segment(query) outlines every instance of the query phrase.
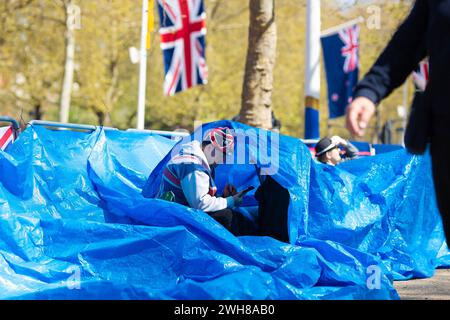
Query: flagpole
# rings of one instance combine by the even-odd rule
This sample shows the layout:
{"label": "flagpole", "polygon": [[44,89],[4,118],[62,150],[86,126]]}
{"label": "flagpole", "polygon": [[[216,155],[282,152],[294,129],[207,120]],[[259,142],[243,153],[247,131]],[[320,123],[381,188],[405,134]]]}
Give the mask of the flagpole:
{"label": "flagpole", "polygon": [[145,113],[146,91],[146,82],[147,60],[147,43],[148,21],[148,14],[149,6],[148,0],[142,0],[142,21],[141,32],[140,55],[140,59],[139,88],[138,99],[137,122],[137,130],[144,130],[145,126]]}
{"label": "flagpole", "polygon": [[319,123],[320,115],[319,105],[320,93],[320,61],[321,45],[320,41],[321,21],[321,5],[320,0],[307,0],[307,15],[306,38],[305,80],[305,130],[304,139],[318,139],[320,136],[320,127]]}
{"label": "flagpole", "polygon": [[359,17],[355,19],[349,21],[322,31],[321,36],[321,37],[325,37],[335,33],[347,27],[353,26],[353,25],[361,23],[365,21],[366,20],[362,17]]}

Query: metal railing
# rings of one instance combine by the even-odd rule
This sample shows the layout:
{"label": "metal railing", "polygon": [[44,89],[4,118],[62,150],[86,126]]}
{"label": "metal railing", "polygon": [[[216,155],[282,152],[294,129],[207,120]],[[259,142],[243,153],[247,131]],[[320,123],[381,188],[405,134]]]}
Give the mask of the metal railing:
{"label": "metal railing", "polygon": [[[99,126],[84,124],[65,123],[48,121],[38,120],[33,120],[29,122],[28,121],[27,126],[41,126],[52,129],[57,130],[64,130],[83,131],[92,132],[96,130]],[[128,129],[123,132],[132,133],[143,133],[162,136],[171,139],[176,140],[180,140],[190,135],[189,131],[181,130],[174,131],[152,130],[148,130]],[[20,126],[18,122],[14,118],[6,116],[0,116],[0,122],[10,122],[14,130],[15,138],[17,138],[20,133]],[[316,144],[320,139],[300,139],[303,143],[308,144]],[[110,127],[103,127],[104,130],[111,131],[119,131],[119,129]],[[369,144],[372,155],[376,154],[372,144]]]}
{"label": "metal railing", "polygon": [[0,116],[0,122],[8,122],[12,124],[14,130],[20,130],[20,127],[18,121],[11,117],[7,116]]}
{"label": "metal railing", "polygon": [[[78,131],[95,131],[98,127],[94,125],[80,124],[64,123],[48,121],[36,120],[32,120],[26,125],[31,126],[42,126],[47,128],[58,129],[62,129]],[[117,130],[117,129],[106,127],[103,128],[106,130]]]}
{"label": "metal railing", "polygon": [[168,137],[175,139],[181,139],[190,135],[191,134],[185,131],[171,131],[151,130],[145,130],[131,129],[127,129],[126,132],[129,132],[134,133],[132,132],[139,133],[146,133],[155,134],[163,136]]}
{"label": "metal railing", "polygon": [[[41,126],[49,128],[58,130],[62,129],[67,130],[82,131],[86,131],[90,132],[95,131],[98,127],[94,125],[81,124],[65,123],[37,120],[33,120],[28,123],[28,125],[33,126]],[[174,139],[181,139],[184,137],[189,136],[189,132],[173,131],[149,130],[128,129],[124,132],[135,133],[145,133],[164,136]],[[109,127],[103,127],[104,130],[118,130],[120,129]]]}
{"label": "metal railing", "polygon": [[305,144],[315,144],[319,142],[319,139],[299,139]]}
{"label": "metal railing", "polygon": [[16,139],[20,133],[20,126],[18,121],[11,117],[7,116],[0,116],[0,122],[6,122],[10,123],[13,129],[14,137],[14,139]]}

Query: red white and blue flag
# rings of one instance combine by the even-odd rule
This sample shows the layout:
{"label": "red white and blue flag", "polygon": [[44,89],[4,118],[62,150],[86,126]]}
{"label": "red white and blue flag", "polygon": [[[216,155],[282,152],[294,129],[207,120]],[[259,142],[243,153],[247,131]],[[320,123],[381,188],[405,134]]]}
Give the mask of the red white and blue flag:
{"label": "red white and blue flag", "polygon": [[346,27],[334,33],[321,38],[327,79],[328,89],[329,118],[333,119],[344,115],[347,105],[353,100],[353,91],[358,81],[359,69],[359,25],[355,24],[352,26]]}
{"label": "red white and blue flag", "polygon": [[12,126],[8,126],[10,127],[0,127],[0,149],[3,151],[11,144],[14,142],[14,131]]}
{"label": "red white and blue flag", "polygon": [[203,0],[158,0],[158,9],[160,20],[160,27],[161,47],[163,52],[165,71],[164,91],[165,95],[169,96],[197,85],[207,84],[208,72],[205,55],[206,15]]}
{"label": "red white and blue flag", "polygon": [[416,71],[414,72],[413,73],[413,77],[415,85],[419,91],[425,91],[426,88],[429,80],[429,63],[428,59],[424,59],[419,65]]}
{"label": "red white and blue flag", "polygon": [[342,29],[344,30],[339,31],[339,37],[344,44],[344,47],[341,48],[341,54],[345,59],[343,68],[345,73],[350,73],[354,71],[358,68],[359,60],[358,52],[359,48],[359,26],[357,25],[351,26],[353,27]]}

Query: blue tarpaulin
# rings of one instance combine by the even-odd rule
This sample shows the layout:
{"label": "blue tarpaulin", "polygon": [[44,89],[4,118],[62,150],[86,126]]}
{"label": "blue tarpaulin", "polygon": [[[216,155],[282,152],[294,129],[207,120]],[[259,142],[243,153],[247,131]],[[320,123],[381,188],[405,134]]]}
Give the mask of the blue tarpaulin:
{"label": "blue tarpaulin", "polygon": [[[265,139],[269,152],[261,154],[251,143],[247,147],[250,155],[243,165],[223,165],[217,175],[219,189],[226,181],[234,183],[239,189],[248,185],[258,186],[259,180],[256,172],[271,172],[274,179],[289,191],[289,244],[267,237],[235,237],[204,212],[156,199],[142,197],[142,188],[156,186],[160,172],[177,142],[160,136],[143,133],[98,129],[92,133],[50,130],[36,126],[29,126],[6,152],[0,152],[0,299],[398,299],[392,280],[432,276],[436,267],[450,267],[450,256],[446,245],[431,178],[429,156],[412,156],[401,150],[349,162],[336,167],[325,166],[313,160],[307,147],[297,138],[277,136],[233,122],[222,121],[205,125],[203,129],[226,125],[237,130],[251,130]],[[255,202],[247,199],[250,206]]]}

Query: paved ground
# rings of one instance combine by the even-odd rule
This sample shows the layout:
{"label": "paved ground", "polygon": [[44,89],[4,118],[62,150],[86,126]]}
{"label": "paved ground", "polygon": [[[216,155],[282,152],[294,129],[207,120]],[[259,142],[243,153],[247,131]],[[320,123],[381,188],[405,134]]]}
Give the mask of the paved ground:
{"label": "paved ground", "polygon": [[434,277],[426,279],[417,279],[406,281],[395,281],[394,285],[402,300],[450,300],[450,269],[437,269]]}

